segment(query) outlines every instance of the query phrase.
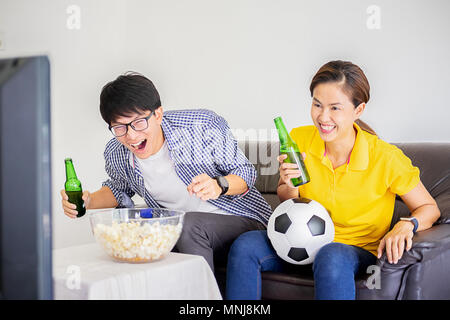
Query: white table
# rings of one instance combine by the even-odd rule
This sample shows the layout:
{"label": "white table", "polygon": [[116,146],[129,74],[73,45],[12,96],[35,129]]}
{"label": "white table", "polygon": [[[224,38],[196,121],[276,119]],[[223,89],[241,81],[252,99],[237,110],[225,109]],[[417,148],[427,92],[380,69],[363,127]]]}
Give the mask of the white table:
{"label": "white table", "polygon": [[200,256],[170,252],[166,257],[161,260],[142,264],[133,264],[113,261],[100,247],[97,243],[53,250],[53,265],[54,299],[158,299],[173,300],[184,299],[191,300],[222,299],[216,280],[209,266],[204,258]]}

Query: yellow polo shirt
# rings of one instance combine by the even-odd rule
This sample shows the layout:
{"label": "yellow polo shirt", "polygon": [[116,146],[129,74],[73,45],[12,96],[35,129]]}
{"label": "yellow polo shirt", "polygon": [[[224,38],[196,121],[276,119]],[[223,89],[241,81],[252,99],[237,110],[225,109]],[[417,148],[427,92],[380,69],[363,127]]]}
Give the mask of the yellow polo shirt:
{"label": "yellow polo shirt", "polygon": [[388,232],[393,214],[396,194],[401,195],[406,194],[419,184],[419,169],[413,166],[410,159],[397,147],[381,140],[376,136],[362,130],[358,125],[354,123],[357,133],[355,143],[348,163],[333,169],[331,162],[325,154],[325,145],[319,134],[318,129],[314,126],[306,126],[295,128],[290,132],[291,136],[301,151],[306,153],[305,164],[310,175],[311,182],[299,187],[299,194],[304,197],[318,201],[328,210],[335,226],[335,242],[358,246],[367,250],[376,255],[376,251],[382,237]]}

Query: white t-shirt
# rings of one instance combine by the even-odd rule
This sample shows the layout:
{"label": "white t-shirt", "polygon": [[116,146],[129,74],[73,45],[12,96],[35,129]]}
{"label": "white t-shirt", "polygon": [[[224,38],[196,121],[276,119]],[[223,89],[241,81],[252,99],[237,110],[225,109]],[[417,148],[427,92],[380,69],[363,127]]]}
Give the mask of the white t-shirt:
{"label": "white t-shirt", "polygon": [[160,150],[155,154],[146,159],[140,159],[136,157],[140,167],[144,180],[145,186],[147,190],[157,203],[164,207],[176,210],[208,212],[223,214],[231,214],[206,201],[204,201],[194,195],[190,195],[185,184],[178,176],[175,170],[173,161],[170,157],[166,140],[164,143]]}

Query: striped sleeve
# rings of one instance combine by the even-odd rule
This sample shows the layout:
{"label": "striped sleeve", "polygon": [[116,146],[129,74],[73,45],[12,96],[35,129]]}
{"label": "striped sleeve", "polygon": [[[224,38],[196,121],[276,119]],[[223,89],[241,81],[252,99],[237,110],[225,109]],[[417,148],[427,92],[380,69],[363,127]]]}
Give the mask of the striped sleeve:
{"label": "striped sleeve", "polygon": [[226,121],[223,117],[216,115],[213,120],[212,127],[218,134],[215,140],[214,147],[212,151],[214,160],[217,167],[224,175],[233,174],[242,178],[246,183],[250,190],[254,185],[256,180],[257,174],[256,170],[252,163],[247,159],[239,147],[237,141],[233,135]]}
{"label": "striped sleeve", "polygon": [[122,206],[124,201],[128,199],[124,194],[126,194],[129,198],[133,197],[135,193],[130,187],[128,183],[127,179],[122,178],[119,173],[117,168],[121,168],[118,163],[121,159],[118,156],[116,152],[111,152],[112,145],[113,144],[109,143],[106,148],[104,153],[105,161],[105,170],[109,177],[109,179],[103,182],[101,186],[107,186],[112,192],[117,201],[119,206]]}

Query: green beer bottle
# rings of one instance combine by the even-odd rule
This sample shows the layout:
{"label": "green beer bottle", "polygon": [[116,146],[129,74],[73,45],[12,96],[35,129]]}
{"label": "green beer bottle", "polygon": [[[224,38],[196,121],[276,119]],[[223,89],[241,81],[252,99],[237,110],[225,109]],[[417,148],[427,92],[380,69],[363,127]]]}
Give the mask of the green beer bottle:
{"label": "green beer bottle", "polygon": [[85,214],[86,210],[84,203],[82,199],[82,188],[81,183],[78,179],[76,175],[74,167],[71,158],[66,158],[65,161],[66,180],[65,185],[65,191],[69,199],[69,202],[76,205],[76,209],[78,212],[77,217],[80,218]]}
{"label": "green beer bottle", "polygon": [[310,177],[303,160],[303,158],[296,143],[292,139],[288,133],[284,124],[280,116],[274,119],[275,125],[277,129],[280,142],[280,154],[287,154],[287,158],[283,161],[286,163],[293,163],[297,164],[298,168],[301,172],[300,177],[290,179],[295,187],[308,183],[310,181]]}

